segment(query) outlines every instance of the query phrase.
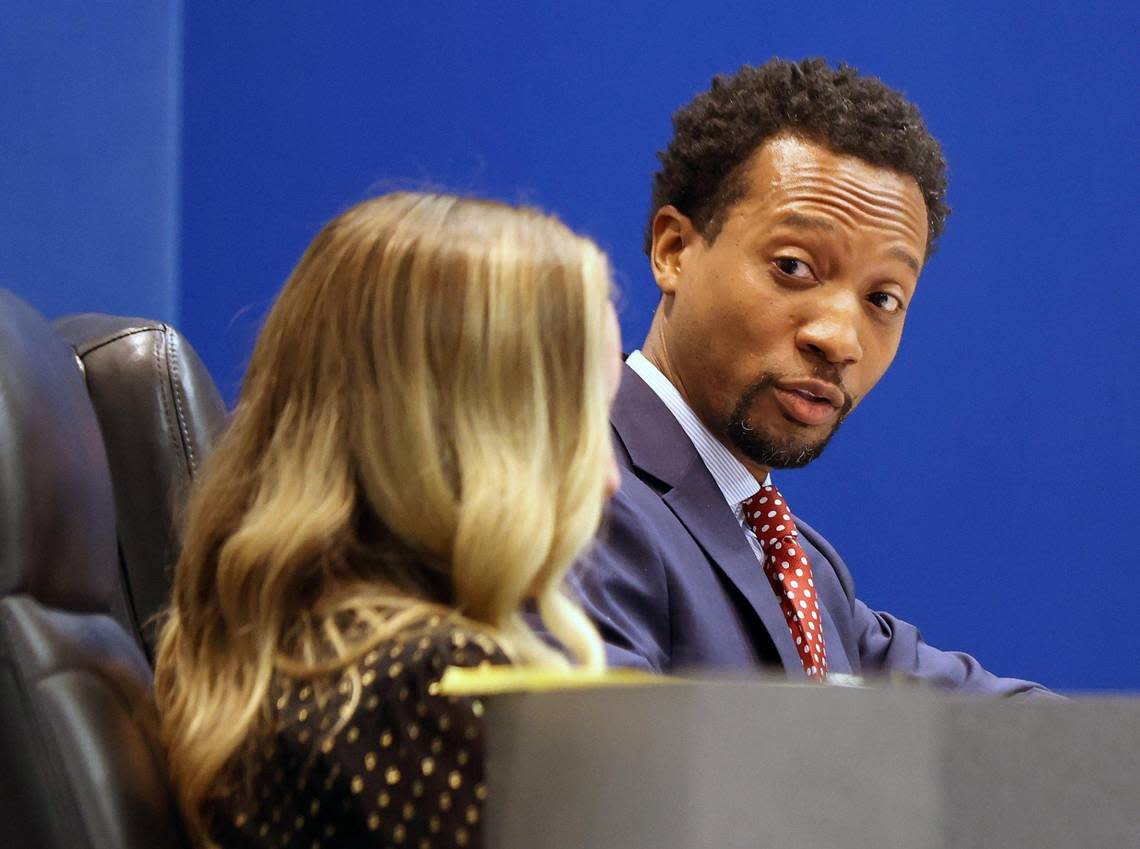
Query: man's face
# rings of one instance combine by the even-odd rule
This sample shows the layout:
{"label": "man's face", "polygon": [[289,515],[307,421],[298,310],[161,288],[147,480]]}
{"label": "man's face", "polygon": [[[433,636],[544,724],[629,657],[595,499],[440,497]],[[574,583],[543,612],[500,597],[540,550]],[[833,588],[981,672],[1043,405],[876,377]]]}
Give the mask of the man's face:
{"label": "man's face", "polygon": [[777,137],[759,148],[748,165],[745,196],[725,211],[722,228],[710,245],[674,207],[663,207],[654,223],[653,267],[664,297],[646,345],[647,355],[670,377],[699,417],[753,471],[803,465],[818,455],[847,413],[871,390],[894,358],[925,253],[927,237],[926,209],[914,179],[793,137]]}

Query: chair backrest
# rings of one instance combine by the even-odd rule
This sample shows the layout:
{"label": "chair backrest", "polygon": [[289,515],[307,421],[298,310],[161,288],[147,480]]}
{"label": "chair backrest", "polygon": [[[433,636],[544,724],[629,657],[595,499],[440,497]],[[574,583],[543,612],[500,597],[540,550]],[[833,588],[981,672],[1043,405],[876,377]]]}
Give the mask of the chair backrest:
{"label": "chair backrest", "polygon": [[135,641],[112,615],[120,588],[112,487],[100,432],[72,351],[34,310],[6,291],[0,290],[0,758],[0,833],[5,849],[185,849],[158,737],[149,666]]}
{"label": "chair backrest", "polygon": [[153,657],[155,615],[166,605],[171,584],[172,568],[180,552],[180,519],[189,486],[227,420],[227,411],[213,380],[190,345],[174,328],[164,322],[99,314],[84,314],[65,317],[53,323],[58,334],[74,348],[100,426],[110,468],[118,520],[118,541],[129,614],[148,657]]}

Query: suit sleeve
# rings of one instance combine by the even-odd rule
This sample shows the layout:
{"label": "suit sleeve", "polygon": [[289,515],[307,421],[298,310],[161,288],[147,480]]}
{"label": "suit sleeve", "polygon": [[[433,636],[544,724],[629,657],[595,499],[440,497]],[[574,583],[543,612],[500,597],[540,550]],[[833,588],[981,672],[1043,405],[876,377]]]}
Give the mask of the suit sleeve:
{"label": "suit sleeve", "polygon": [[[602,528],[592,549],[573,572],[570,581],[586,612],[596,625],[606,645],[607,660],[611,666],[639,668],[658,673],[668,668],[671,649],[668,581],[658,546],[646,528],[651,525],[641,516],[635,503],[622,490],[611,500]],[[623,476],[631,473],[623,469]]]}
{"label": "suit sleeve", "polygon": [[929,645],[915,626],[888,613],[873,610],[855,596],[854,582],[845,564],[833,547],[818,532],[798,520],[800,530],[833,567],[850,602],[857,654],[864,674],[871,676],[902,676],[926,681],[940,688],[983,695],[1057,699],[1061,697],[1033,682],[1019,679],[999,677],[988,671],[973,657],[962,652],[944,651]]}
{"label": "suit sleeve", "polygon": [[860,658],[865,671],[887,675],[899,674],[930,682],[941,688],[984,695],[1055,699],[1060,697],[1036,683],[1019,679],[999,677],[987,671],[975,658],[962,652],[944,651],[927,644],[916,627],[887,613],[872,610],[856,598],[853,603],[853,614],[859,627],[858,644]]}

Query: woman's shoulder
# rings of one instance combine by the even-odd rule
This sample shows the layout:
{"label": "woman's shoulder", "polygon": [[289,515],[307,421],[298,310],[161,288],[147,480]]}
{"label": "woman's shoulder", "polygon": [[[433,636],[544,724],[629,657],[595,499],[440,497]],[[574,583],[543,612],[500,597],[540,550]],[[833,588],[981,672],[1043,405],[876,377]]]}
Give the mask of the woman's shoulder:
{"label": "woman's shoulder", "polygon": [[[229,822],[219,822],[217,835],[243,846],[237,835],[292,834],[292,838],[321,839],[333,828],[340,845],[371,845],[378,836],[389,842],[415,845],[423,839],[434,845],[478,845],[482,801],[486,792],[482,782],[483,754],[482,703],[477,699],[441,695],[438,684],[447,667],[509,663],[508,658],[489,635],[458,622],[432,617],[367,646],[357,659],[327,676],[315,679],[278,675],[272,699],[276,729],[266,749],[256,758],[255,785],[241,805],[227,804]],[[292,820],[284,816],[289,810],[300,811]],[[309,842],[287,844],[309,846]]]}
{"label": "woman's shoulder", "polygon": [[448,667],[473,667],[507,664],[511,661],[489,635],[464,624],[432,617],[419,626],[406,629],[389,639],[383,640],[362,654],[357,662],[346,669],[345,674],[359,673],[363,696],[382,695],[396,684],[437,694],[439,682]]}
{"label": "woman's shoulder", "polygon": [[343,724],[354,715],[384,708],[389,712],[438,713],[461,701],[439,695],[439,682],[449,666],[469,667],[508,664],[510,660],[490,635],[462,622],[439,616],[432,616],[365,646],[356,659],[323,679],[308,680],[280,674],[277,678],[275,700],[279,728],[308,729],[313,737]]}
{"label": "woman's shoulder", "polygon": [[[448,666],[471,667],[475,666],[506,664],[510,662],[503,651],[490,635],[463,622],[432,616],[419,625],[404,629],[387,642],[387,657],[395,663],[388,664],[390,674],[392,665],[399,664],[428,673],[441,675]],[[362,660],[363,666],[385,665],[384,653],[377,649],[365,654]]]}

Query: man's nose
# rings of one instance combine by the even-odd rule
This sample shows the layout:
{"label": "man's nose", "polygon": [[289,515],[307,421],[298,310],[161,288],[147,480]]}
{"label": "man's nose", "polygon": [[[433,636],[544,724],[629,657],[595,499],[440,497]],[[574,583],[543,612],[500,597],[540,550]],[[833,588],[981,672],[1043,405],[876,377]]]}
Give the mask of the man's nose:
{"label": "man's nose", "polygon": [[817,304],[815,311],[801,326],[797,334],[797,343],[800,348],[836,366],[853,365],[861,360],[863,353],[859,337],[859,331],[862,314],[859,297],[853,292],[840,291],[831,294]]}

